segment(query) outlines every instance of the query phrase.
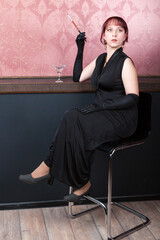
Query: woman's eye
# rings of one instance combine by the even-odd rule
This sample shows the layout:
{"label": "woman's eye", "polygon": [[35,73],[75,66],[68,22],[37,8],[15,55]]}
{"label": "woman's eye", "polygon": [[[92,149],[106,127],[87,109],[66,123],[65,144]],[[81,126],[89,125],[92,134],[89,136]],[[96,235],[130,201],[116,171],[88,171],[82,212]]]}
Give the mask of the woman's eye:
{"label": "woman's eye", "polygon": [[120,29],[119,28],[119,32],[122,32],[124,30]]}
{"label": "woman's eye", "polygon": [[111,31],[111,29],[106,30],[109,31]]}

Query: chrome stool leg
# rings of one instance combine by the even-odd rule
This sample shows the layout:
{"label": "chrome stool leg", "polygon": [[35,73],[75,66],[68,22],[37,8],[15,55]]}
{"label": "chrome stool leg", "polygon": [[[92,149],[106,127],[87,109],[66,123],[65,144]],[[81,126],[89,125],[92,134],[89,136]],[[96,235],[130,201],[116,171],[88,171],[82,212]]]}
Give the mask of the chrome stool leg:
{"label": "chrome stool leg", "polygon": [[[119,203],[115,202],[112,202],[112,158],[113,154],[111,154],[110,157],[109,161],[108,176],[108,200],[107,205],[108,211],[107,234],[108,240],[115,239],[121,239],[138,230],[146,226],[150,221],[147,217],[140,213]],[[112,205],[114,205],[121,208],[122,209],[131,213],[140,218],[144,220],[144,222],[126,231],[121,234],[118,235],[114,237],[112,237],[111,232],[111,209]]]}
{"label": "chrome stool leg", "polygon": [[108,239],[111,239],[111,205],[112,201],[111,203],[112,199],[112,157],[110,157],[109,161],[108,176],[108,196],[107,207],[108,211],[107,220],[107,231]]}

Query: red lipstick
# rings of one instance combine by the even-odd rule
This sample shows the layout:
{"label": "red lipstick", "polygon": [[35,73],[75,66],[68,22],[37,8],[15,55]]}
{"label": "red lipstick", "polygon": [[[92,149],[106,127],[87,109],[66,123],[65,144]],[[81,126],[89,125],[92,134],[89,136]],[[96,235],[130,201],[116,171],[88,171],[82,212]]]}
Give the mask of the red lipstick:
{"label": "red lipstick", "polygon": [[117,42],[117,39],[112,39],[111,41],[113,42]]}

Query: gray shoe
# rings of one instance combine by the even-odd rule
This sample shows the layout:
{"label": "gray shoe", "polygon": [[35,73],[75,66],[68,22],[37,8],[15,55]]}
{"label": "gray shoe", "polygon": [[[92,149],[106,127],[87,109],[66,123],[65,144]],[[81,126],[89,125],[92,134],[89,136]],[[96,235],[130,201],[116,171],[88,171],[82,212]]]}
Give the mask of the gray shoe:
{"label": "gray shoe", "polygon": [[77,195],[73,193],[68,195],[64,196],[64,200],[68,202],[75,202],[75,203],[79,201],[80,199],[81,198],[85,196],[85,195],[89,195],[89,194],[91,190],[91,185],[90,187],[87,191],[80,195]]}
{"label": "gray shoe", "polygon": [[34,184],[39,183],[43,181],[48,180],[48,182],[51,186],[53,183],[53,178],[50,173],[48,174],[38,178],[33,178],[31,174],[21,175],[19,176],[19,180],[29,184]]}

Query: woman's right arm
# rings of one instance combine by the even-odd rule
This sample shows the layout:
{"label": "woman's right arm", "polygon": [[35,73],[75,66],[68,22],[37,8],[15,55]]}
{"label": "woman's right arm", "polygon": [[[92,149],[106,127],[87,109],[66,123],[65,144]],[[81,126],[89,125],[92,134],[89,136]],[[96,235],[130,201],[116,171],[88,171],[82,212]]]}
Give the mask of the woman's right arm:
{"label": "woman's right arm", "polygon": [[76,82],[81,82],[86,80],[90,78],[91,77],[95,67],[96,63],[96,59],[89,64],[88,66],[83,69],[83,52],[86,39],[85,34],[85,32],[83,32],[79,34],[76,39],[76,42],[78,49],[74,65],[73,72],[73,81]]}
{"label": "woman's right arm", "polygon": [[90,78],[91,78],[93,72],[95,68],[96,63],[96,59],[94,60],[88,65],[84,68],[80,76],[79,82],[82,82]]}

